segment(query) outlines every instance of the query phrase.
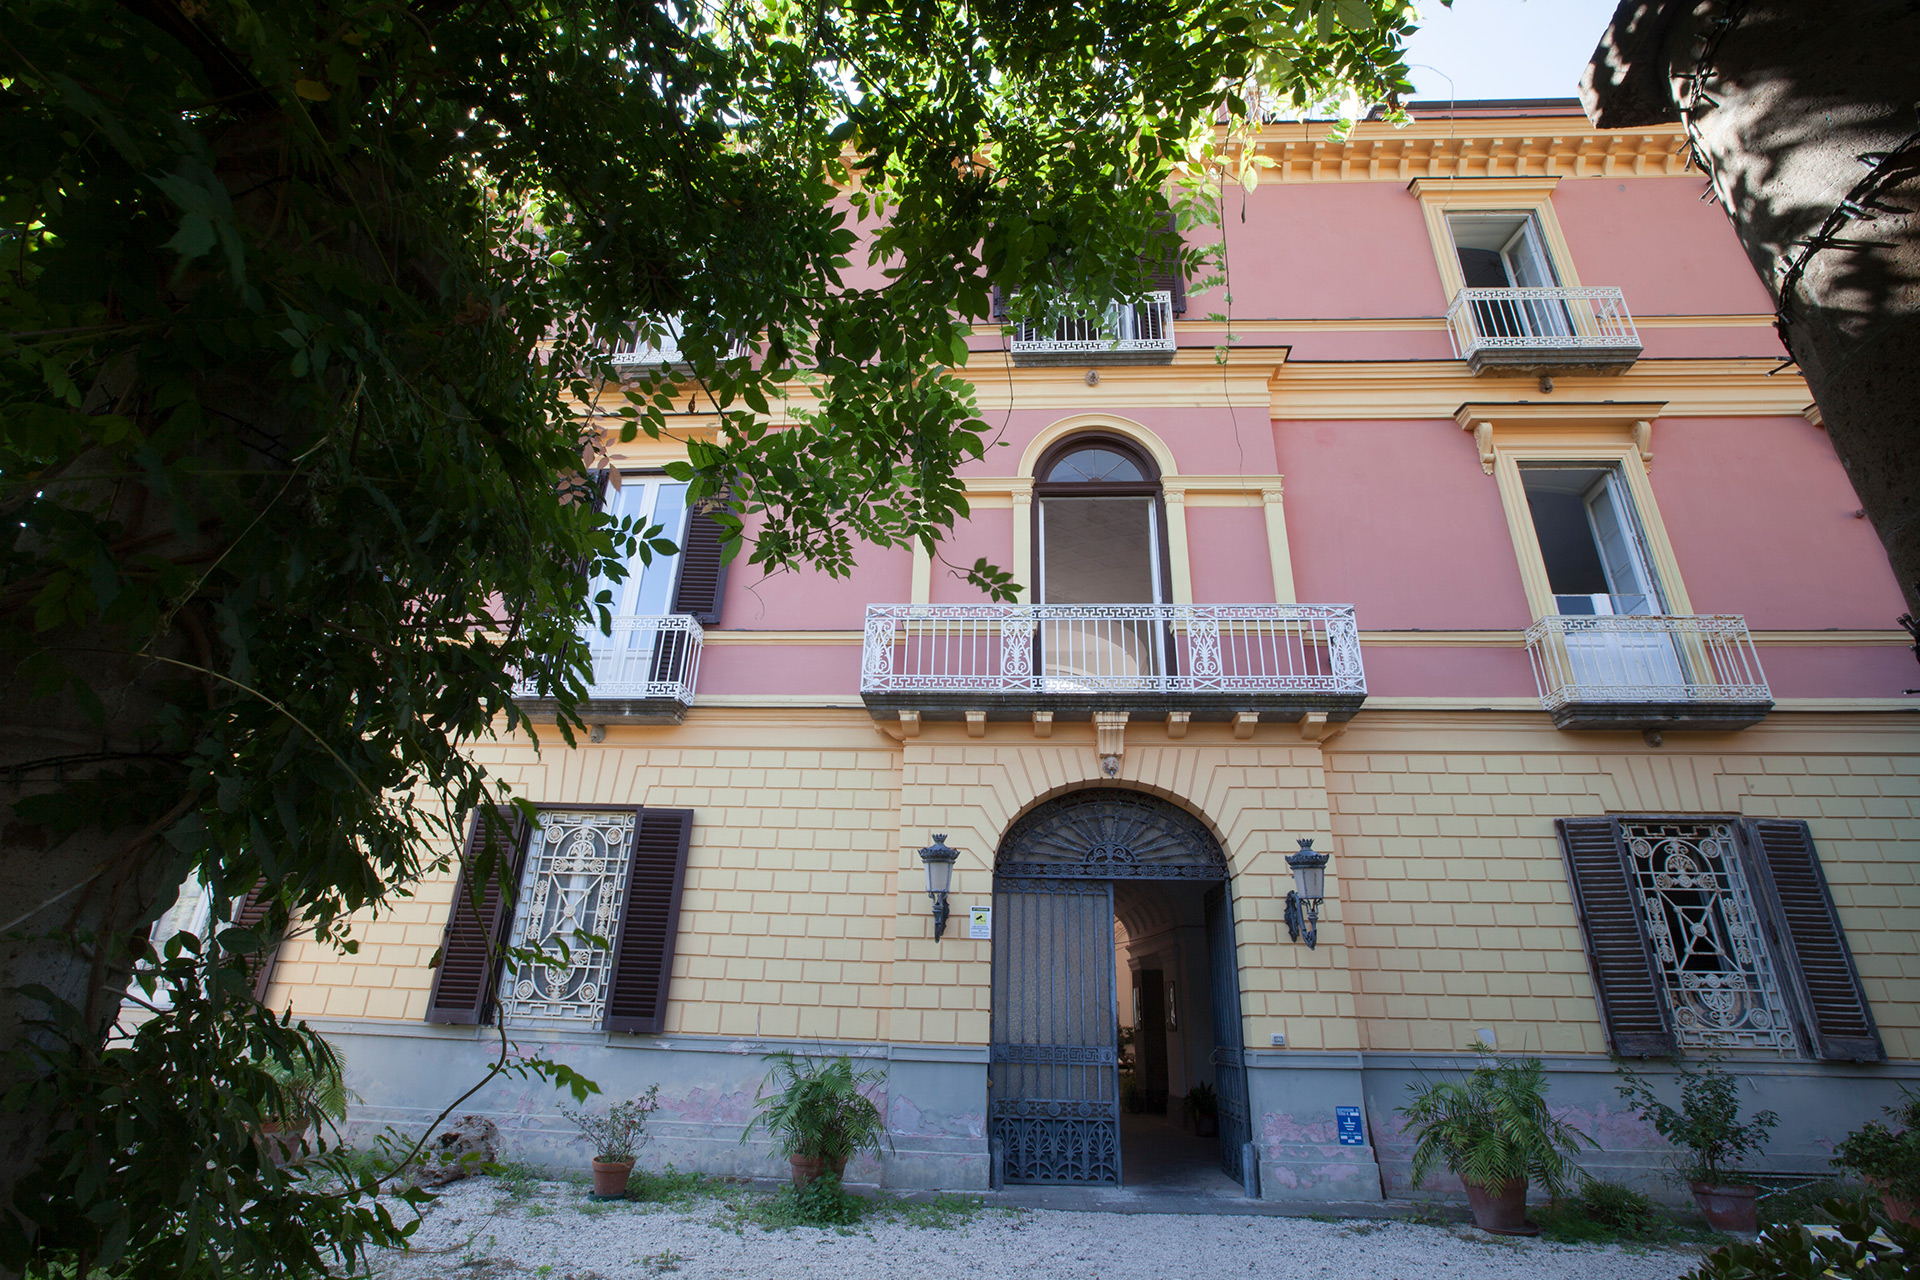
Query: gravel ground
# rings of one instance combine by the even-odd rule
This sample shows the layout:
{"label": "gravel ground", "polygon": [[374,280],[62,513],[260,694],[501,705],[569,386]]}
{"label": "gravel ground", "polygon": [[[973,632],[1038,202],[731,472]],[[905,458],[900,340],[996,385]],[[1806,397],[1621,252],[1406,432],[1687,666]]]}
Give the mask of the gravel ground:
{"label": "gravel ground", "polygon": [[771,1231],[740,1221],[723,1200],[704,1199],[685,1209],[617,1202],[604,1206],[591,1201],[579,1183],[536,1183],[513,1196],[488,1178],[453,1185],[428,1211],[409,1253],[383,1255],[374,1266],[382,1280],[500,1280],[523,1276],[549,1280],[621,1280],[670,1274],[690,1280],[725,1277],[893,1280],[897,1277],[1045,1280],[1175,1280],[1246,1275],[1273,1280],[1673,1280],[1698,1262],[1696,1253],[1498,1239],[1465,1227],[1393,1221],[1320,1221],[1271,1217],[1144,1215],[987,1209],[958,1225],[938,1227],[884,1219],[840,1232],[803,1227]]}

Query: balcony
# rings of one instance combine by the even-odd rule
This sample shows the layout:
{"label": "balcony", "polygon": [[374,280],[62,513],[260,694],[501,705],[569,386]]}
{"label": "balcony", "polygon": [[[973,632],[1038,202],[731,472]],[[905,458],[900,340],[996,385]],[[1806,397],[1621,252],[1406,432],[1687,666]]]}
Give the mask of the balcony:
{"label": "balcony", "polygon": [[[594,678],[579,709],[582,719],[596,726],[612,723],[680,724],[693,700],[704,631],[700,623],[688,615],[614,616],[611,636],[592,629],[587,636]],[[515,688],[515,697],[524,712],[537,719],[553,717],[557,704],[528,681]]]}
{"label": "balcony", "polygon": [[1619,288],[1530,287],[1526,288],[1463,288],[1454,298],[1447,315],[1455,356],[1466,360],[1473,375],[1494,371],[1522,373],[1587,372],[1620,372],[1633,365],[1643,349]]}
{"label": "balcony", "polygon": [[[664,330],[656,341],[648,341],[635,337],[617,336],[606,342],[605,347],[611,364],[617,368],[655,368],[663,364],[677,369],[686,367],[688,362],[681,349],[682,320],[678,313],[664,317]],[[723,358],[738,358],[748,353],[747,343],[736,340]]]}
{"label": "balcony", "polygon": [[1089,719],[1095,711],[1125,711],[1151,717],[1178,712],[1195,721],[1235,721],[1246,712],[1271,720],[1296,720],[1313,711],[1334,722],[1349,719],[1367,696],[1353,607],[1348,605],[1215,605],[1119,604],[1115,605],[870,605],[866,614],[861,693],[871,713],[917,712],[924,719],[1020,720],[1045,711],[1060,719]]}
{"label": "balcony", "polygon": [[1015,325],[1010,350],[1015,366],[1048,366],[1098,364],[1170,364],[1175,352],[1171,291],[1149,291],[1140,303],[1129,305],[1112,304],[1101,316],[1067,317],[1049,321],[1022,321]]}
{"label": "balcony", "polygon": [[1736,615],[1688,616],[1631,615],[1561,616],[1542,618],[1527,632],[1527,645],[1543,707],[1559,729],[1664,729],[1735,730],[1760,722],[1774,704],[1744,619]]}

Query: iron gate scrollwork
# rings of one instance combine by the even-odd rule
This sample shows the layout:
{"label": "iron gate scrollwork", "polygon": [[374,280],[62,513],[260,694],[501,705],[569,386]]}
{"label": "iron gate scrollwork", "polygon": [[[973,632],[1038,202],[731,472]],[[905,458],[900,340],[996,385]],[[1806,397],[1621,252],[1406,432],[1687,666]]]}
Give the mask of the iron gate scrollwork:
{"label": "iron gate scrollwork", "polygon": [[[1227,861],[1217,841],[1199,820],[1172,805],[1138,793],[1105,789],[1070,794],[1039,806],[1016,822],[1002,841],[995,874],[989,1136],[1009,1183],[1119,1183],[1121,1174],[1118,1080],[1118,1002],[1114,953],[1114,882],[1118,880],[1216,881],[1216,895],[1226,903]],[[1224,1162],[1230,1148],[1235,1174],[1248,1130],[1244,1073],[1237,1050],[1226,1063],[1216,1054]],[[1218,1042],[1239,1045],[1238,994],[1229,910],[1225,915],[1224,952],[1231,988],[1231,1025],[1215,1035]]]}
{"label": "iron gate scrollwork", "polygon": [[1215,1046],[1211,1054],[1217,1098],[1221,1169],[1245,1185],[1244,1145],[1252,1139],[1231,903],[1224,884],[1207,892],[1204,905],[1209,953],[1210,979]]}

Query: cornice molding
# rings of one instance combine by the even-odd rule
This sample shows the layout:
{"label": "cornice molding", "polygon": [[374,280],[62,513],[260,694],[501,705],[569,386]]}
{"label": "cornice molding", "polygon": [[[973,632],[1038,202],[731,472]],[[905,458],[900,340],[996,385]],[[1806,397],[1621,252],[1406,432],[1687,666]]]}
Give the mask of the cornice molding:
{"label": "cornice molding", "polygon": [[1463,403],[1494,403],[1503,392],[1514,395],[1511,405],[1557,406],[1571,403],[1662,402],[1661,418],[1690,417],[1799,416],[1810,395],[1802,378],[1789,373],[1767,376],[1779,363],[1769,358],[1642,360],[1624,373],[1556,376],[1554,392],[1542,394],[1532,378],[1470,375],[1464,361],[1289,362],[1273,379],[1270,412],[1275,420],[1452,418]]}
{"label": "cornice molding", "polygon": [[[1564,117],[1425,119],[1401,129],[1378,122],[1360,122],[1343,142],[1326,138],[1327,122],[1267,125],[1252,143],[1255,153],[1275,163],[1262,172],[1262,182],[1391,181],[1402,183],[1426,179],[1538,179],[1632,176],[1679,176],[1689,171],[1684,130],[1678,125],[1601,132],[1577,114]],[[1241,147],[1231,144],[1229,154],[1238,157]]]}

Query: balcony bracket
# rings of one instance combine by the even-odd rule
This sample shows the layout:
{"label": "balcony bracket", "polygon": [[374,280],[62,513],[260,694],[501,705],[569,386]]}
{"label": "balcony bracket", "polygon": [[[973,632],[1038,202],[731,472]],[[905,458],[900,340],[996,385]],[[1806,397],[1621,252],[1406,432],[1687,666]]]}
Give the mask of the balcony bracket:
{"label": "balcony bracket", "polygon": [[1252,737],[1259,720],[1259,712],[1237,712],[1233,720],[1233,736],[1237,739],[1245,740]]}
{"label": "balcony bracket", "polygon": [[965,711],[967,733],[970,738],[985,738],[987,714],[984,709],[970,709]]}
{"label": "balcony bracket", "polygon": [[1187,734],[1191,717],[1191,713],[1187,711],[1172,711],[1167,714],[1166,725],[1167,736],[1171,739],[1183,739]]}
{"label": "balcony bracket", "polygon": [[1130,714],[1126,712],[1099,711],[1093,714],[1096,736],[1096,747],[1103,776],[1111,778],[1117,776],[1124,751],[1125,728]]}
{"label": "balcony bracket", "polygon": [[1032,718],[1034,737],[1039,738],[1050,738],[1052,734],[1054,713],[1050,711],[1034,711]]}

